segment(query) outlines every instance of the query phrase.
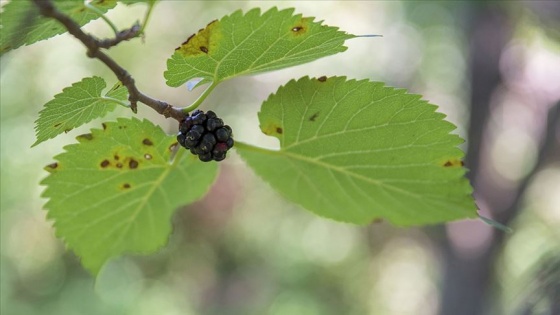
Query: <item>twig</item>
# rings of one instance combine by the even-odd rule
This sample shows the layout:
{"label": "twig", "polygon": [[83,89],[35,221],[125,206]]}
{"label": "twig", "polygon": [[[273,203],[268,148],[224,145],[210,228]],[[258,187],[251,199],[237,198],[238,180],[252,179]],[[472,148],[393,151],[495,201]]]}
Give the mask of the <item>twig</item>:
{"label": "twig", "polygon": [[100,40],[91,35],[85,33],[77,23],[68,16],[56,9],[51,0],[33,0],[42,15],[48,18],[52,18],[64,25],[68,32],[82,42],[88,50],[87,57],[98,59],[106,65],[114,73],[117,79],[128,89],[130,106],[133,112],[137,112],[137,103],[140,102],[150,107],[160,114],[167,118],[171,117],[179,121],[183,119],[185,115],[181,108],[173,106],[163,101],[154,99],[140,92],[136,86],[133,78],[129,73],[110,57],[99,49],[102,48],[108,48],[116,45],[124,40],[128,40],[134,37],[139,33],[141,29],[138,24],[127,30],[119,32],[114,39]]}
{"label": "twig", "polygon": [[97,40],[98,46],[100,48],[109,48],[117,45],[121,42],[123,41],[127,41],[138,36],[141,32],[141,26],[137,23],[130,28],[116,33],[116,37],[114,38],[105,39],[101,40]]}

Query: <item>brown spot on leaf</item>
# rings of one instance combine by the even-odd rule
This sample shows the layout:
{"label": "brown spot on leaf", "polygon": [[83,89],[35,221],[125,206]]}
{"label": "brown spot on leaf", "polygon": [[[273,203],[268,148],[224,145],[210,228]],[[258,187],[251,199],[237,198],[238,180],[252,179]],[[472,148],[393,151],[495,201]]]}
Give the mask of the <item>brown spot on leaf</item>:
{"label": "brown spot on leaf", "polygon": [[58,168],[59,164],[55,162],[53,163],[52,163],[46,166],[44,169],[50,173],[52,173]]}
{"label": "brown spot on leaf", "polygon": [[170,150],[168,151],[174,151],[178,144],[178,142],[174,142],[174,143],[170,145],[168,149]]}
{"label": "brown spot on leaf", "polygon": [[320,112],[317,112],[313,114],[309,119],[309,121],[314,122],[318,117]]}
{"label": "brown spot on leaf", "polygon": [[77,136],[76,140],[77,139],[78,141],[89,140],[93,140],[93,135],[90,133],[86,133],[88,134],[84,134]]}
{"label": "brown spot on leaf", "polygon": [[117,128],[121,129],[125,129],[128,127],[126,126],[120,126]]}
{"label": "brown spot on leaf", "polygon": [[73,129],[74,128],[67,128],[69,129],[65,129],[64,132],[67,133]]}
{"label": "brown spot on leaf", "polygon": [[324,82],[328,79],[327,78],[326,76],[322,76],[317,79],[319,82]]}
{"label": "brown spot on leaf", "polygon": [[383,219],[381,218],[377,218],[373,220],[372,223],[373,224],[379,224],[383,222]]}
{"label": "brown spot on leaf", "polygon": [[107,160],[103,160],[100,164],[101,167],[104,168],[108,167],[110,164],[111,163]]}
{"label": "brown spot on leaf", "polygon": [[182,45],[187,44],[195,35],[196,34],[191,34],[193,35],[189,36],[187,40],[182,43]]}
{"label": "brown spot on leaf", "polygon": [[57,128],[61,125],[62,125],[62,123],[58,123],[56,124],[52,127]]}
{"label": "brown spot on leaf", "polygon": [[122,187],[125,189],[128,189],[132,186],[128,183],[124,183]]}
{"label": "brown spot on leaf", "polygon": [[309,29],[309,25],[313,20],[313,18],[301,18],[300,20],[295,23],[296,24],[292,26],[290,30],[293,35],[298,36],[306,34],[308,29]]}
{"label": "brown spot on leaf", "polygon": [[154,145],[153,144],[153,143],[150,139],[146,138],[141,142],[145,145],[150,146]]}
{"label": "brown spot on leaf", "polygon": [[120,169],[121,168],[123,167],[122,163],[118,163],[117,162],[116,167]]}
{"label": "brown spot on leaf", "polygon": [[103,130],[106,130],[107,128],[106,124],[104,123],[102,123],[102,126]]}
{"label": "brown spot on leaf", "polygon": [[153,157],[149,154],[147,152],[144,156],[145,159],[147,160],[151,160],[152,158]]}
{"label": "brown spot on leaf", "polygon": [[120,158],[120,156],[116,154],[115,153],[114,158],[117,162]]}
{"label": "brown spot on leaf", "polygon": [[218,41],[211,41],[211,37],[212,39],[217,38],[214,36],[219,36],[219,30],[218,21],[214,20],[208,24],[205,28],[201,29],[195,34],[192,35],[176,49],[177,52],[189,56],[197,55],[205,53],[206,54],[215,47],[217,46]]}
{"label": "brown spot on leaf", "polygon": [[282,134],[283,133],[283,129],[281,127],[277,127],[276,130],[276,131],[278,134]]}
{"label": "brown spot on leaf", "polygon": [[460,167],[464,166],[464,162],[458,159],[448,159],[450,160],[446,160],[443,164],[444,167]]}
{"label": "brown spot on leaf", "polygon": [[138,161],[137,161],[133,159],[132,159],[129,161],[129,165],[130,169],[134,169],[138,168],[138,164],[139,165]]}

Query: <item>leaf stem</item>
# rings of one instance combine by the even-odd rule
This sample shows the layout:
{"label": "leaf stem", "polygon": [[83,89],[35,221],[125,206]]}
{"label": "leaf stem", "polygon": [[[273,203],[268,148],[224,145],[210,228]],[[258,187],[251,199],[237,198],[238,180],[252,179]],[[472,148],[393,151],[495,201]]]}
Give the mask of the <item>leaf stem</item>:
{"label": "leaf stem", "polygon": [[276,153],[277,151],[256,146],[239,141],[236,140],[234,146],[234,148],[243,150],[254,151],[264,153]]}
{"label": "leaf stem", "polygon": [[119,105],[128,108],[130,108],[130,104],[114,98],[105,96],[101,96],[100,98],[106,101],[118,104]]}
{"label": "leaf stem", "polygon": [[513,231],[514,230],[500,223],[489,218],[483,216],[479,214],[479,218],[485,223],[504,232],[508,233],[512,233]]}
{"label": "leaf stem", "polygon": [[115,34],[117,37],[119,34],[119,32],[115,24],[100,10],[94,6],[87,2],[84,2],[85,7],[90,11],[95,14],[99,16],[101,18],[108,24]]}
{"label": "leaf stem", "polygon": [[218,84],[214,80],[195,101],[190,105],[182,109],[183,113],[187,114],[189,113],[200,106],[200,105],[207,97]]}
{"label": "leaf stem", "polygon": [[139,33],[142,34],[144,34],[144,29],[146,28],[146,24],[147,25],[154,7],[155,6],[156,0],[154,0],[148,2],[148,8],[145,14],[144,19],[142,23],[141,28]]}

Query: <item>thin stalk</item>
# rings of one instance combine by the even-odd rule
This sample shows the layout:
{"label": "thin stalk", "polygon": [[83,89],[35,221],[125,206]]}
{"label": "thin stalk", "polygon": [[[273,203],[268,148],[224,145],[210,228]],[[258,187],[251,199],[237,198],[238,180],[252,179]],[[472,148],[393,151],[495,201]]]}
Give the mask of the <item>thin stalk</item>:
{"label": "thin stalk", "polygon": [[130,104],[126,102],[110,97],[105,96],[101,96],[103,97],[99,97],[102,99],[109,102],[115,103],[121,106],[128,108],[130,108]]}
{"label": "thin stalk", "polygon": [[256,146],[242,142],[236,140],[234,146],[234,148],[239,149],[253,151],[270,154],[275,154],[279,152],[277,151],[268,149]]}
{"label": "thin stalk", "polygon": [[206,89],[198,98],[197,100],[190,105],[182,109],[183,113],[187,114],[189,113],[198,107],[207,97],[218,84],[219,83],[212,82]]}
{"label": "thin stalk", "polygon": [[85,7],[90,11],[94,13],[104,20],[110,27],[117,37],[119,34],[119,32],[117,28],[109,18],[107,18],[103,12],[94,6],[89,3],[85,2],[84,3]]}
{"label": "thin stalk", "polygon": [[507,233],[512,233],[513,231],[514,230],[498,222],[486,217],[479,215],[479,218],[485,223],[495,228]]}
{"label": "thin stalk", "polygon": [[148,23],[150,17],[156,2],[155,0],[153,1],[148,2],[148,8],[145,14],[144,19],[141,25],[141,28],[139,34],[143,34],[145,28]]}

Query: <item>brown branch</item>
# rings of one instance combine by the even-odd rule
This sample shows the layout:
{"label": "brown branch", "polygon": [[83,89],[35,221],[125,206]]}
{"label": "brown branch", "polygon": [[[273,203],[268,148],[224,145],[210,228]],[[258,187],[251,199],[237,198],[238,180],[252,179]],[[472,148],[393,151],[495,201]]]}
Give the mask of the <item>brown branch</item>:
{"label": "brown branch", "polygon": [[127,41],[138,36],[141,30],[141,27],[139,23],[135,23],[131,28],[123,30],[118,33],[115,38],[111,38],[97,41],[99,49],[100,48],[109,48],[117,45],[121,42],[123,41]]}
{"label": "brown branch", "polygon": [[131,109],[136,113],[137,109],[137,103],[140,102],[150,107],[160,114],[167,118],[171,117],[177,120],[182,120],[185,116],[181,108],[173,106],[163,101],[154,99],[146,95],[139,91],[132,76],[122,67],[110,57],[99,49],[104,48],[108,48],[116,45],[125,40],[128,40],[136,36],[141,29],[137,24],[127,30],[122,31],[113,39],[99,40],[93,36],[85,33],[77,23],[68,16],[61,12],[53,5],[51,0],[32,0],[39,9],[41,14],[45,17],[54,19],[61,23],[70,33],[84,44],[88,50],[87,57],[98,59],[106,65],[115,75],[120,82],[127,88],[129,95],[129,101],[131,105]]}

